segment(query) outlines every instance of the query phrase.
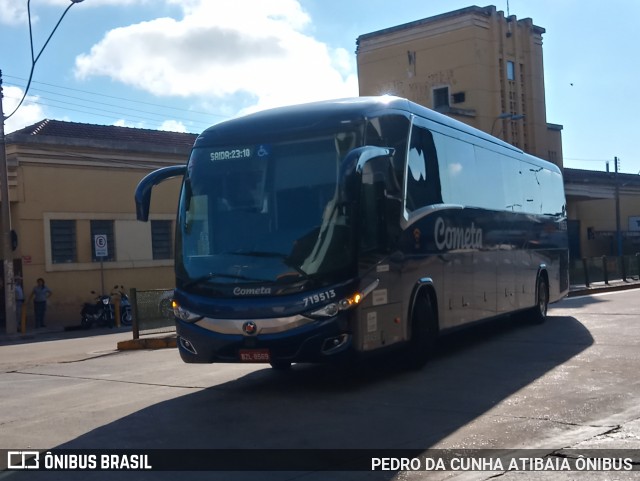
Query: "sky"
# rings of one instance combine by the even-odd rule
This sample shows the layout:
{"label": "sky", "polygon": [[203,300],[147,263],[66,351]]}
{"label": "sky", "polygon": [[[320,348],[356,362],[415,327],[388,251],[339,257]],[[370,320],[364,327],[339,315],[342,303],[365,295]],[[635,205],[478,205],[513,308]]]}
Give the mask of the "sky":
{"label": "sky", "polygon": [[[638,127],[640,64],[638,60],[640,0],[498,0],[491,2],[456,0],[87,0],[72,5],[47,45],[47,39],[71,0],[30,0],[34,50],[32,56],[26,0],[0,0],[0,69],[3,75],[5,129],[8,133],[46,118],[69,121],[196,133],[222,120],[265,108],[317,100],[357,96],[356,40],[360,35],[469,6],[492,5],[521,19],[529,17],[547,32],[543,36],[547,122],[562,125],[564,167],[605,171],[608,160],[613,171],[613,157],[620,157],[620,172],[640,174],[640,156],[634,126]],[[23,104],[13,113],[24,94],[33,59],[37,59],[32,81]]]}

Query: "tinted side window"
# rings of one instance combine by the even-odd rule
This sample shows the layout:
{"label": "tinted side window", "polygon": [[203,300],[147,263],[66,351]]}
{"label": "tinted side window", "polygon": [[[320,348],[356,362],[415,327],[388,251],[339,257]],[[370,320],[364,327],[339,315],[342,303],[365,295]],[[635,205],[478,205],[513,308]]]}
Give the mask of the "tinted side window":
{"label": "tinted side window", "polygon": [[[516,202],[508,199],[507,188],[511,186],[512,182],[510,171],[514,173],[513,180],[518,180],[515,175],[517,162],[493,151],[481,147],[475,146],[476,162],[476,169],[475,173],[477,186],[474,190],[477,196],[477,206],[493,210],[502,210],[507,209],[511,206],[511,210]],[[514,169],[509,169],[509,163],[514,165]]]}
{"label": "tinted side window", "polygon": [[475,151],[472,144],[441,134],[436,134],[435,139],[441,163],[441,172],[445,185],[443,199],[445,203],[458,204],[477,207],[482,205],[482,200],[478,193],[480,187],[484,188],[486,186],[479,186],[476,171]]}
{"label": "tinted side window", "polygon": [[528,213],[535,214],[542,214],[542,198],[540,178],[543,168],[524,162],[520,162],[520,168],[523,202],[523,210]]}
{"label": "tinted side window", "polygon": [[518,160],[505,156],[501,156],[501,167],[502,177],[501,181],[503,184],[505,196],[503,208],[508,211],[515,212],[522,212],[524,209],[523,198],[521,188],[521,183],[520,164]]}
{"label": "tinted side window", "polygon": [[396,114],[388,114],[377,117],[371,118],[367,126],[365,145],[384,147],[390,147],[394,149],[394,155],[392,160],[394,180],[397,186],[399,192],[403,185],[402,181],[404,173],[407,144],[410,126],[408,117]]}
{"label": "tinted side window", "polygon": [[544,169],[538,173],[537,178],[540,183],[541,197],[541,214],[546,215],[565,215],[566,211],[565,205],[563,181],[560,173]]}
{"label": "tinted side window", "polygon": [[413,126],[407,161],[406,190],[406,209],[410,212],[428,205],[442,203],[442,197],[437,154],[432,134],[429,130],[417,126]]}

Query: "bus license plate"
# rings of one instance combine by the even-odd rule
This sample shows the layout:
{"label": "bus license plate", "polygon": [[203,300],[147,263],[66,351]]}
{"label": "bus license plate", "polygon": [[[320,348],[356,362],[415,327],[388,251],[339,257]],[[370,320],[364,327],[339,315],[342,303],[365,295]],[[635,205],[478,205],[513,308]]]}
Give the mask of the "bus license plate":
{"label": "bus license plate", "polygon": [[243,349],[239,351],[240,361],[243,362],[265,362],[265,363],[270,361],[270,354],[268,349]]}

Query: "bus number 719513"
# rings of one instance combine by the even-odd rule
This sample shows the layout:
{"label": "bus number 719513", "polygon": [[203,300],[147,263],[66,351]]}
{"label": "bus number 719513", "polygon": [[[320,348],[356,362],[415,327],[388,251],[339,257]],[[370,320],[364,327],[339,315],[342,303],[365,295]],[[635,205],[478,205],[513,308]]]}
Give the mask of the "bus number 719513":
{"label": "bus number 719513", "polygon": [[308,296],[303,299],[304,305],[305,307],[313,305],[318,303],[327,301],[336,298],[336,293],[332,288],[331,290],[315,294],[311,296]]}

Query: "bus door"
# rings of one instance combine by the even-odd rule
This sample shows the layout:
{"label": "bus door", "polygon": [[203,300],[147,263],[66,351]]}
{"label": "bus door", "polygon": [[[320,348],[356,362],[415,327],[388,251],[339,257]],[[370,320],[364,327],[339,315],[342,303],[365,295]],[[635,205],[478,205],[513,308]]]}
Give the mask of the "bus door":
{"label": "bus door", "polygon": [[[369,273],[362,278],[362,291],[371,289],[371,293],[366,298],[358,313],[357,322],[357,327],[354,333],[357,350],[368,351],[394,344],[404,340],[403,313],[401,299],[402,292],[400,280],[400,268],[392,262],[383,262],[369,268]],[[365,262],[360,266],[365,266]]]}
{"label": "bus door", "polygon": [[390,345],[404,340],[404,324],[402,304],[402,295],[403,291],[401,281],[402,259],[390,255],[391,239],[395,237],[394,226],[397,230],[401,201],[389,177],[390,158],[383,156],[370,161],[363,167],[359,205],[359,263],[360,290],[367,294],[357,316],[354,333],[356,349],[363,351],[367,351]]}

